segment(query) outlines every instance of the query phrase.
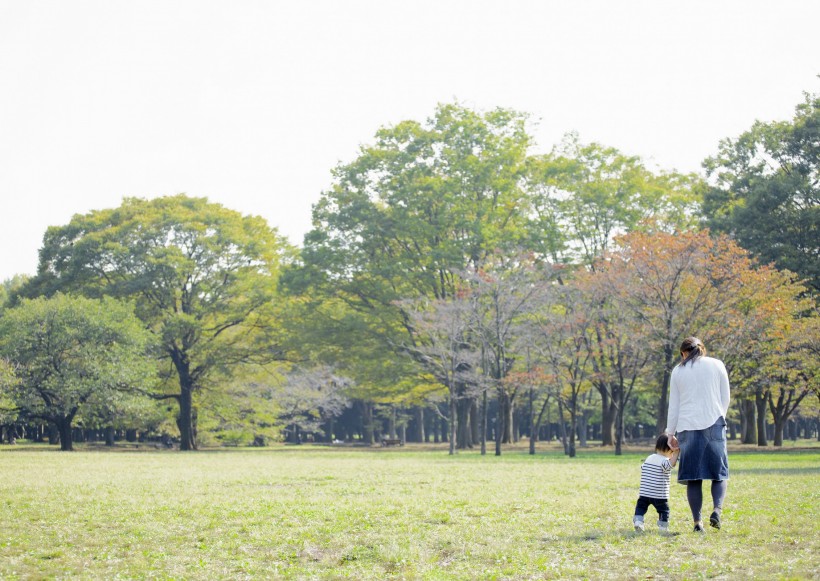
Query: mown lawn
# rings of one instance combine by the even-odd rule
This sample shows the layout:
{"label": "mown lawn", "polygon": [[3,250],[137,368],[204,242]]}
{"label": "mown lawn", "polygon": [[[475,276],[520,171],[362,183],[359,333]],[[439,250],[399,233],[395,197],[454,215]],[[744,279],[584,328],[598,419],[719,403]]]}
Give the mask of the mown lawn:
{"label": "mown lawn", "polygon": [[[189,453],[137,450],[57,452],[43,446],[1,446],[0,459],[0,579],[78,578],[85,579],[343,579],[819,579],[820,571],[820,448],[775,450],[729,449],[732,474],[722,530],[692,534],[684,486],[673,486],[671,535],[633,532],[631,524],[641,461],[648,451],[632,449],[619,458],[598,448],[583,450],[571,460],[552,447],[532,457],[519,447],[499,457],[468,452],[450,458],[443,448],[342,449],[305,446]],[[652,508],[646,523],[656,522]]]}

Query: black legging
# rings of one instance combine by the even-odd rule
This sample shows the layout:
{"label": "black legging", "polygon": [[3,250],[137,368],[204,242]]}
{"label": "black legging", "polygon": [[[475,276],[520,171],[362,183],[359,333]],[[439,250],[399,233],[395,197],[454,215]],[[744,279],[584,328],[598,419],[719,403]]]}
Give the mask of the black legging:
{"label": "black legging", "polygon": [[[703,480],[689,480],[687,483],[687,497],[693,517],[694,521],[698,522],[702,521],[702,517],[701,513],[703,500],[702,486]],[[711,493],[715,509],[720,512],[722,508],[728,485],[728,480],[713,480],[711,486]]]}

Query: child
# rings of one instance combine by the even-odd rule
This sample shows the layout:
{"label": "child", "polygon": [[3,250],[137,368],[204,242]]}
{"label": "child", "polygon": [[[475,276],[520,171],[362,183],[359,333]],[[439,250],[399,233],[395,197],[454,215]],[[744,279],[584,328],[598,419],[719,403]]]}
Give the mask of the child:
{"label": "child", "polygon": [[650,505],[654,506],[659,516],[658,525],[660,532],[668,532],[668,525],[670,510],[668,501],[670,492],[670,476],[679,456],[679,449],[672,450],[669,444],[667,434],[662,434],[656,440],[655,453],[648,456],[642,465],[639,498],[636,505],[633,523],[636,531],[644,531],[644,517]]}

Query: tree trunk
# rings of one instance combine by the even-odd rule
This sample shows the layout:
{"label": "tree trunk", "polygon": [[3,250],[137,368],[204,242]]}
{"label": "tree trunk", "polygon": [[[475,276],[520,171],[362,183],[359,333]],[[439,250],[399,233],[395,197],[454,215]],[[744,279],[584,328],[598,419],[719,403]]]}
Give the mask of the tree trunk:
{"label": "tree trunk", "polygon": [[535,455],[536,428],[534,404],[534,391],[532,387],[530,387],[529,392],[529,455]]}
{"label": "tree trunk", "polygon": [[104,431],[105,437],[105,445],[113,448],[115,441],[115,431],[113,427],[106,427]]}
{"label": "tree trunk", "polygon": [[194,439],[193,424],[193,406],[192,389],[190,385],[182,385],[182,379],[180,379],[181,387],[179,398],[179,413],[177,417],[177,424],[180,434],[180,451],[191,451],[196,450],[196,443]]}
{"label": "tree trunk", "polygon": [[470,409],[470,428],[472,445],[474,445],[481,441],[480,416],[478,402],[476,397],[472,397],[470,400],[471,404]]}
{"label": "tree trunk", "polygon": [[626,401],[624,389],[618,389],[618,397],[615,421],[615,455],[622,456],[622,447],[624,439],[624,422],[625,420],[623,410],[625,409]]}
{"label": "tree trunk", "polygon": [[747,444],[755,444],[757,440],[757,429],[755,409],[755,401],[751,399],[746,399],[742,401],[743,418],[745,421],[745,428],[742,437],[742,443]]}
{"label": "tree trunk", "polygon": [[577,420],[578,424],[578,431],[579,443],[580,447],[585,448],[587,447],[588,430],[589,418],[589,411],[585,410],[580,414]]}
{"label": "tree trunk", "polygon": [[450,430],[449,449],[449,455],[453,455],[455,454],[457,439],[457,419],[458,409],[457,402],[454,396],[451,394],[449,405],[449,426]]}
{"label": "tree trunk", "polygon": [[504,438],[503,443],[512,443],[516,441],[514,430],[514,405],[511,397],[505,390],[504,395],[505,404],[504,409],[505,416],[504,423]]}
{"label": "tree trunk", "polygon": [[564,419],[563,406],[562,400],[559,396],[558,400],[558,404],[559,418],[558,417],[559,432],[565,454],[569,454],[569,447],[567,437],[566,423]]}
{"label": "tree trunk", "polygon": [[[673,346],[668,341],[664,348],[664,365],[663,372],[661,376],[660,396],[657,420],[655,433],[659,434],[665,431],[668,408],[669,382],[673,358]],[[671,321],[669,321],[668,326],[670,330],[667,336],[671,336]]]}
{"label": "tree trunk", "polygon": [[61,451],[73,451],[73,429],[71,425],[71,418],[61,417],[54,420],[55,425],[56,425],[60,440],[60,447]]}
{"label": "tree trunk", "polygon": [[481,435],[480,439],[481,443],[481,455],[486,455],[487,430],[488,428],[488,398],[486,388],[482,394],[481,431]]}
{"label": "tree trunk", "polygon": [[371,404],[365,401],[361,401],[362,413],[362,419],[364,442],[368,445],[372,446],[375,442],[374,437],[374,429]]}
{"label": "tree trunk", "polygon": [[325,425],[325,441],[328,443],[333,443],[334,439],[334,418],[331,416],[327,421]]}
{"label": "tree trunk", "polygon": [[396,413],[395,406],[390,405],[390,413],[388,417],[388,435],[390,439],[396,439]]}
{"label": "tree trunk", "polygon": [[[457,412],[457,449],[463,449],[472,448],[472,436],[470,427],[469,416],[471,404],[471,399],[467,399],[462,397],[458,401],[456,406]],[[464,390],[459,390],[462,394]]]}
{"label": "tree trunk", "polygon": [[781,386],[778,390],[778,396],[775,404],[773,393],[769,391],[768,403],[774,420],[774,446],[781,447],[783,443],[784,434],[784,430],[794,411],[800,403],[810,391],[805,391],[801,394],[797,396],[796,389],[792,388],[787,389]]}
{"label": "tree trunk", "polygon": [[60,441],[60,433],[58,427],[52,423],[48,423],[48,443],[51,445],[57,445]]}
{"label": "tree trunk", "polygon": [[504,390],[498,389],[497,396],[498,403],[496,413],[495,440],[495,455],[500,457],[502,452],[501,447],[506,430],[505,428],[506,416],[504,408],[505,394]]}
{"label": "tree trunk", "polygon": [[190,373],[190,365],[186,353],[174,347],[169,352],[178,376],[180,392],[177,398],[179,406],[179,411],[176,421],[180,434],[180,451],[186,451],[197,450],[195,435],[195,420],[193,402],[194,381]]}
{"label": "tree trunk", "polygon": [[762,447],[767,446],[766,425],[766,417],[767,391],[758,390],[755,395],[755,402],[757,410],[757,427],[758,437],[757,444]]}
{"label": "tree trunk", "polygon": [[601,432],[602,446],[610,446],[613,444],[614,428],[616,419],[617,409],[615,402],[615,397],[610,397],[608,390],[606,386],[602,389],[598,389],[601,396]]}
{"label": "tree trunk", "polygon": [[416,427],[417,431],[416,436],[417,441],[421,443],[426,441],[425,432],[425,422],[424,407],[417,407],[415,411]]}
{"label": "tree trunk", "polygon": [[789,417],[788,410],[788,402],[784,403],[784,391],[781,387],[777,403],[775,405],[771,390],[769,393],[769,406],[772,413],[774,428],[774,434],[773,443],[775,447],[782,447],[784,438],[784,429]]}
{"label": "tree trunk", "polygon": [[776,447],[782,447],[784,438],[784,429],[786,422],[784,421],[779,421],[775,420],[774,425],[774,438],[773,445]]}

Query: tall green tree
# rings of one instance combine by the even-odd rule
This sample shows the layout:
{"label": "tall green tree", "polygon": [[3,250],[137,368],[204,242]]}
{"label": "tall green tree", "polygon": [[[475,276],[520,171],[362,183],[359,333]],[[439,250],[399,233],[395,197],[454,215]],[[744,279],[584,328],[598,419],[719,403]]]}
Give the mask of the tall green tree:
{"label": "tall green tree", "polygon": [[244,364],[268,363],[284,356],[277,346],[277,279],[281,261],[288,250],[282,238],[262,218],[243,215],[201,198],[178,195],[147,200],[127,197],[120,207],[74,216],[68,225],[49,228],[44,237],[37,274],[25,291],[30,294],[51,294],[59,290],[83,293],[90,297],[110,296],[134,301],[137,315],[155,336],[167,366],[165,390],[153,393],[153,398],[177,400],[180,409],[177,418],[182,450],[196,450],[196,396],[204,387],[214,387]]}
{"label": "tall green tree", "polygon": [[[305,237],[301,267],[287,274],[291,289],[344,301],[350,310],[346,321],[362,329],[360,334],[390,348],[386,355],[398,360],[410,352],[401,347],[411,341],[413,329],[404,300],[422,297],[447,300],[453,296],[458,285],[459,272],[477,269],[498,246],[515,246],[521,240],[528,207],[521,181],[530,139],[525,128],[526,116],[503,108],[481,114],[458,104],[443,104],[427,122],[407,121],[379,130],[374,144],[364,147],[356,159],[335,169],[333,186],[323,194],[313,211],[313,230]],[[382,393],[388,385],[377,385],[341,364],[343,371],[355,379],[359,390],[371,388]],[[352,322],[353,314],[360,319],[358,324]],[[345,331],[338,339],[350,337]],[[397,377],[385,378],[395,384]]]}
{"label": "tall green tree", "polygon": [[796,273],[812,287],[816,295],[820,288],[820,94],[806,94],[803,102],[797,105],[794,118],[790,121],[764,123],[759,121],[739,137],[721,141],[717,155],[706,160],[704,165],[714,185],[705,195],[704,212],[707,223],[715,232],[725,232],[735,237],[738,243],[756,256],[764,263],[774,263],[779,267]]}
{"label": "tall green tree", "polygon": [[595,262],[610,249],[615,236],[651,225],[652,229],[668,231],[690,228],[696,224],[700,209],[702,182],[696,175],[673,172],[652,172],[639,157],[627,155],[614,148],[595,143],[583,144],[575,134],[568,134],[563,141],[548,154],[530,157],[527,166],[526,181],[531,200],[532,211],[529,226],[530,239],[529,248],[546,256],[556,263],[582,264],[594,268]]}
{"label": "tall green tree", "polygon": [[147,384],[155,380],[156,371],[146,352],[150,336],[129,307],[113,299],[94,300],[58,294],[49,299],[43,298],[24,301],[16,307],[5,312],[0,320],[0,353],[12,367],[14,376],[5,381],[6,391],[17,408],[26,417],[48,421],[59,429],[61,450],[72,450],[72,423],[82,408],[99,408],[119,399],[119,394]]}
{"label": "tall green tree", "polygon": [[7,279],[0,284],[0,315],[4,309],[13,306],[15,300],[21,289],[26,283],[29,277],[22,275],[16,275],[11,278]]}

